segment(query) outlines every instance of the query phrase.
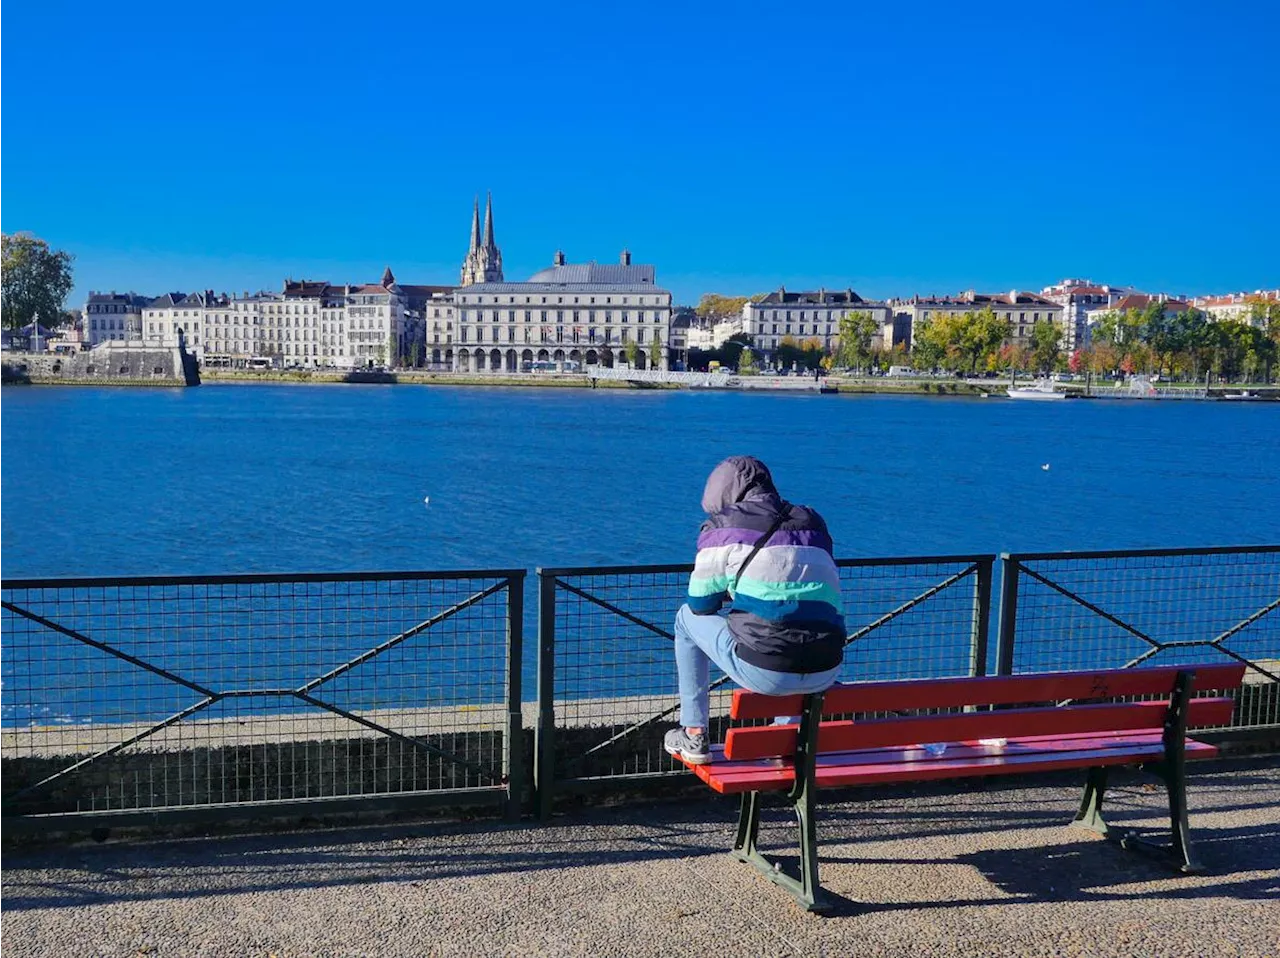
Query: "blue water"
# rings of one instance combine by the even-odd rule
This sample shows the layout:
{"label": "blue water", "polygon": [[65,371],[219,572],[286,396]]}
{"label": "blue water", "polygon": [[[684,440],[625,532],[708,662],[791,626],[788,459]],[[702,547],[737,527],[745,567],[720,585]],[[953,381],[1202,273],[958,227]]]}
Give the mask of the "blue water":
{"label": "blue water", "polygon": [[[704,477],[724,455],[749,452],[769,462],[785,497],[816,506],[827,518],[841,557],[1273,543],[1280,540],[1280,408],[1264,404],[1111,402],[1036,404],[972,398],[346,386],[210,386],[188,390],[11,388],[2,393],[4,577],[507,568],[691,562]],[[445,608],[464,593],[369,599],[348,611],[341,600],[277,598],[269,591],[205,611],[198,596],[118,598],[119,605],[59,604],[46,613],[65,626],[105,636],[149,661],[217,689],[295,687]],[[200,696],[79,644],[36,632],[6,650],[4,723],[156,719],[190,704]],[[437,638],[400,647],[324,688],[352,708],[501,699],[503,635],[490,606],[477,607]],[[561,691],[579,696],[629,694],[675,681],[663,640],[582,606],[572,613],[579,634],[558,650]],[[957,589],[851,652],[846,664],[861,677],[956,673],[966,668],[972,593]],[[854,577],[848,601],[854,629],[954,572],[943,569],[893,579]],[[675,610],[680,582],[666,582],[648,596],[628,590],[623,603],[658,622]],[[524,697],[533,695],[534,604],[529,593]],[[1258,606],[1213,611],[1221,631]],[[253,698],[244,708],[284,707],[292,701]]]}
{"label": "blue water", "polygon": [[769,462],[785,497],[814,505],[827,516],[840,555],[852,556],[1265,543],[1280,540],[1280,406],[1208,402],[1031,404],[979,399],[342,385],[338,386],[213,386],[184,390],[8,388],[3,393],[3,572],[5,576],[160,574],[474,568],[689,561],[700,515],[698,504],[706,472],[725,455],[748,452]]}

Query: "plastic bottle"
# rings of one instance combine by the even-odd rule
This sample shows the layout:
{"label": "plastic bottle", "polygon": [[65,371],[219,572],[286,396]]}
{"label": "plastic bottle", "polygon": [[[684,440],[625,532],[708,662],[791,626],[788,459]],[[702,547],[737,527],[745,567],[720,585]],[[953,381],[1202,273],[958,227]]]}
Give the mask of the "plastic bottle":
{"label": "plastic bottle", "polygon": [[980,745],[998,748],[1004,748],[1007,744],[1007,738],[989,738],[979,740]]}
{"label": "plastic bottle", "polygon": [[947,747],[947,743],[927,743],[922,746],[929,756],[934,757],[940,757],[945,754]]}

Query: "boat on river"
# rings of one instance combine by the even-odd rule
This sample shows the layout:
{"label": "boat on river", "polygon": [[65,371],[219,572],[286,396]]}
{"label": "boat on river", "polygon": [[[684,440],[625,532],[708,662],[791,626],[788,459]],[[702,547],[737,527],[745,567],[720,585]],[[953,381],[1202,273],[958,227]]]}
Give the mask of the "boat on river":
{"label": "boat on river", "polygon": [[1012,386],[1008,388],[1007,394],[1010,399],[1041,401],[1047,401],[1062,400],[1067,398],[1067,393],[1055,389],[1053,383],[1046,379],[1042,379],[1032,385],[1018,387]]}

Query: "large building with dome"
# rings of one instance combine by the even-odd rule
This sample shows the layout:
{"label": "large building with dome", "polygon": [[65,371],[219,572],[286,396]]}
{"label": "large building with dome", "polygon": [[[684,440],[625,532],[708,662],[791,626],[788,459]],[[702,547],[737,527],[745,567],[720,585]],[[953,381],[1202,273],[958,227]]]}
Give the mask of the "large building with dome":
{"label": "large building with dome", "polygon": [[482,235],[478,201],[473,210],[470,246],[462,267],[460,287],[429,302],[425,319],[426,350],[430,367],[463,373],[551,371],[573,371],[589,365],[613,366],[628,363],[639,369],[668,369],[672,307],[670,292],[657,286],[654,266],[632,263],[630,251],[623,250],[617,264],[568,263],[563,252],[556,253],[552,264],[523,282],[507,282],[503,276],[501,253],[496,243],[491,197],[486,205]]}

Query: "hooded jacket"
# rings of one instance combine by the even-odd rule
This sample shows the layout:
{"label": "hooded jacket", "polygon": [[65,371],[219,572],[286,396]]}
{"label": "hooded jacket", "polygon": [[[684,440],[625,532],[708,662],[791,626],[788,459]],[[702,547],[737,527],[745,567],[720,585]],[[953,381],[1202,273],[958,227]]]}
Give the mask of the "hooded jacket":
{"label": "hooded jacket", "polygon": [[[845,636],[839,578],[832,554],[832,543],[824,519],[813,509],[784,502],[779,496],[766,465],[751,457],[730,457],[715,468],[708,479],[701,505],[709,515],[699,531],[697,556],[689,587],[688,606],[697,615],[715,614],[728,603],[727,623],[736,640],[738,657],[761,668],[782,672],[813,673],[837,667],[842,661]],[[746,567],[741,568],[758,541],[781,515],[783,522]]]}

